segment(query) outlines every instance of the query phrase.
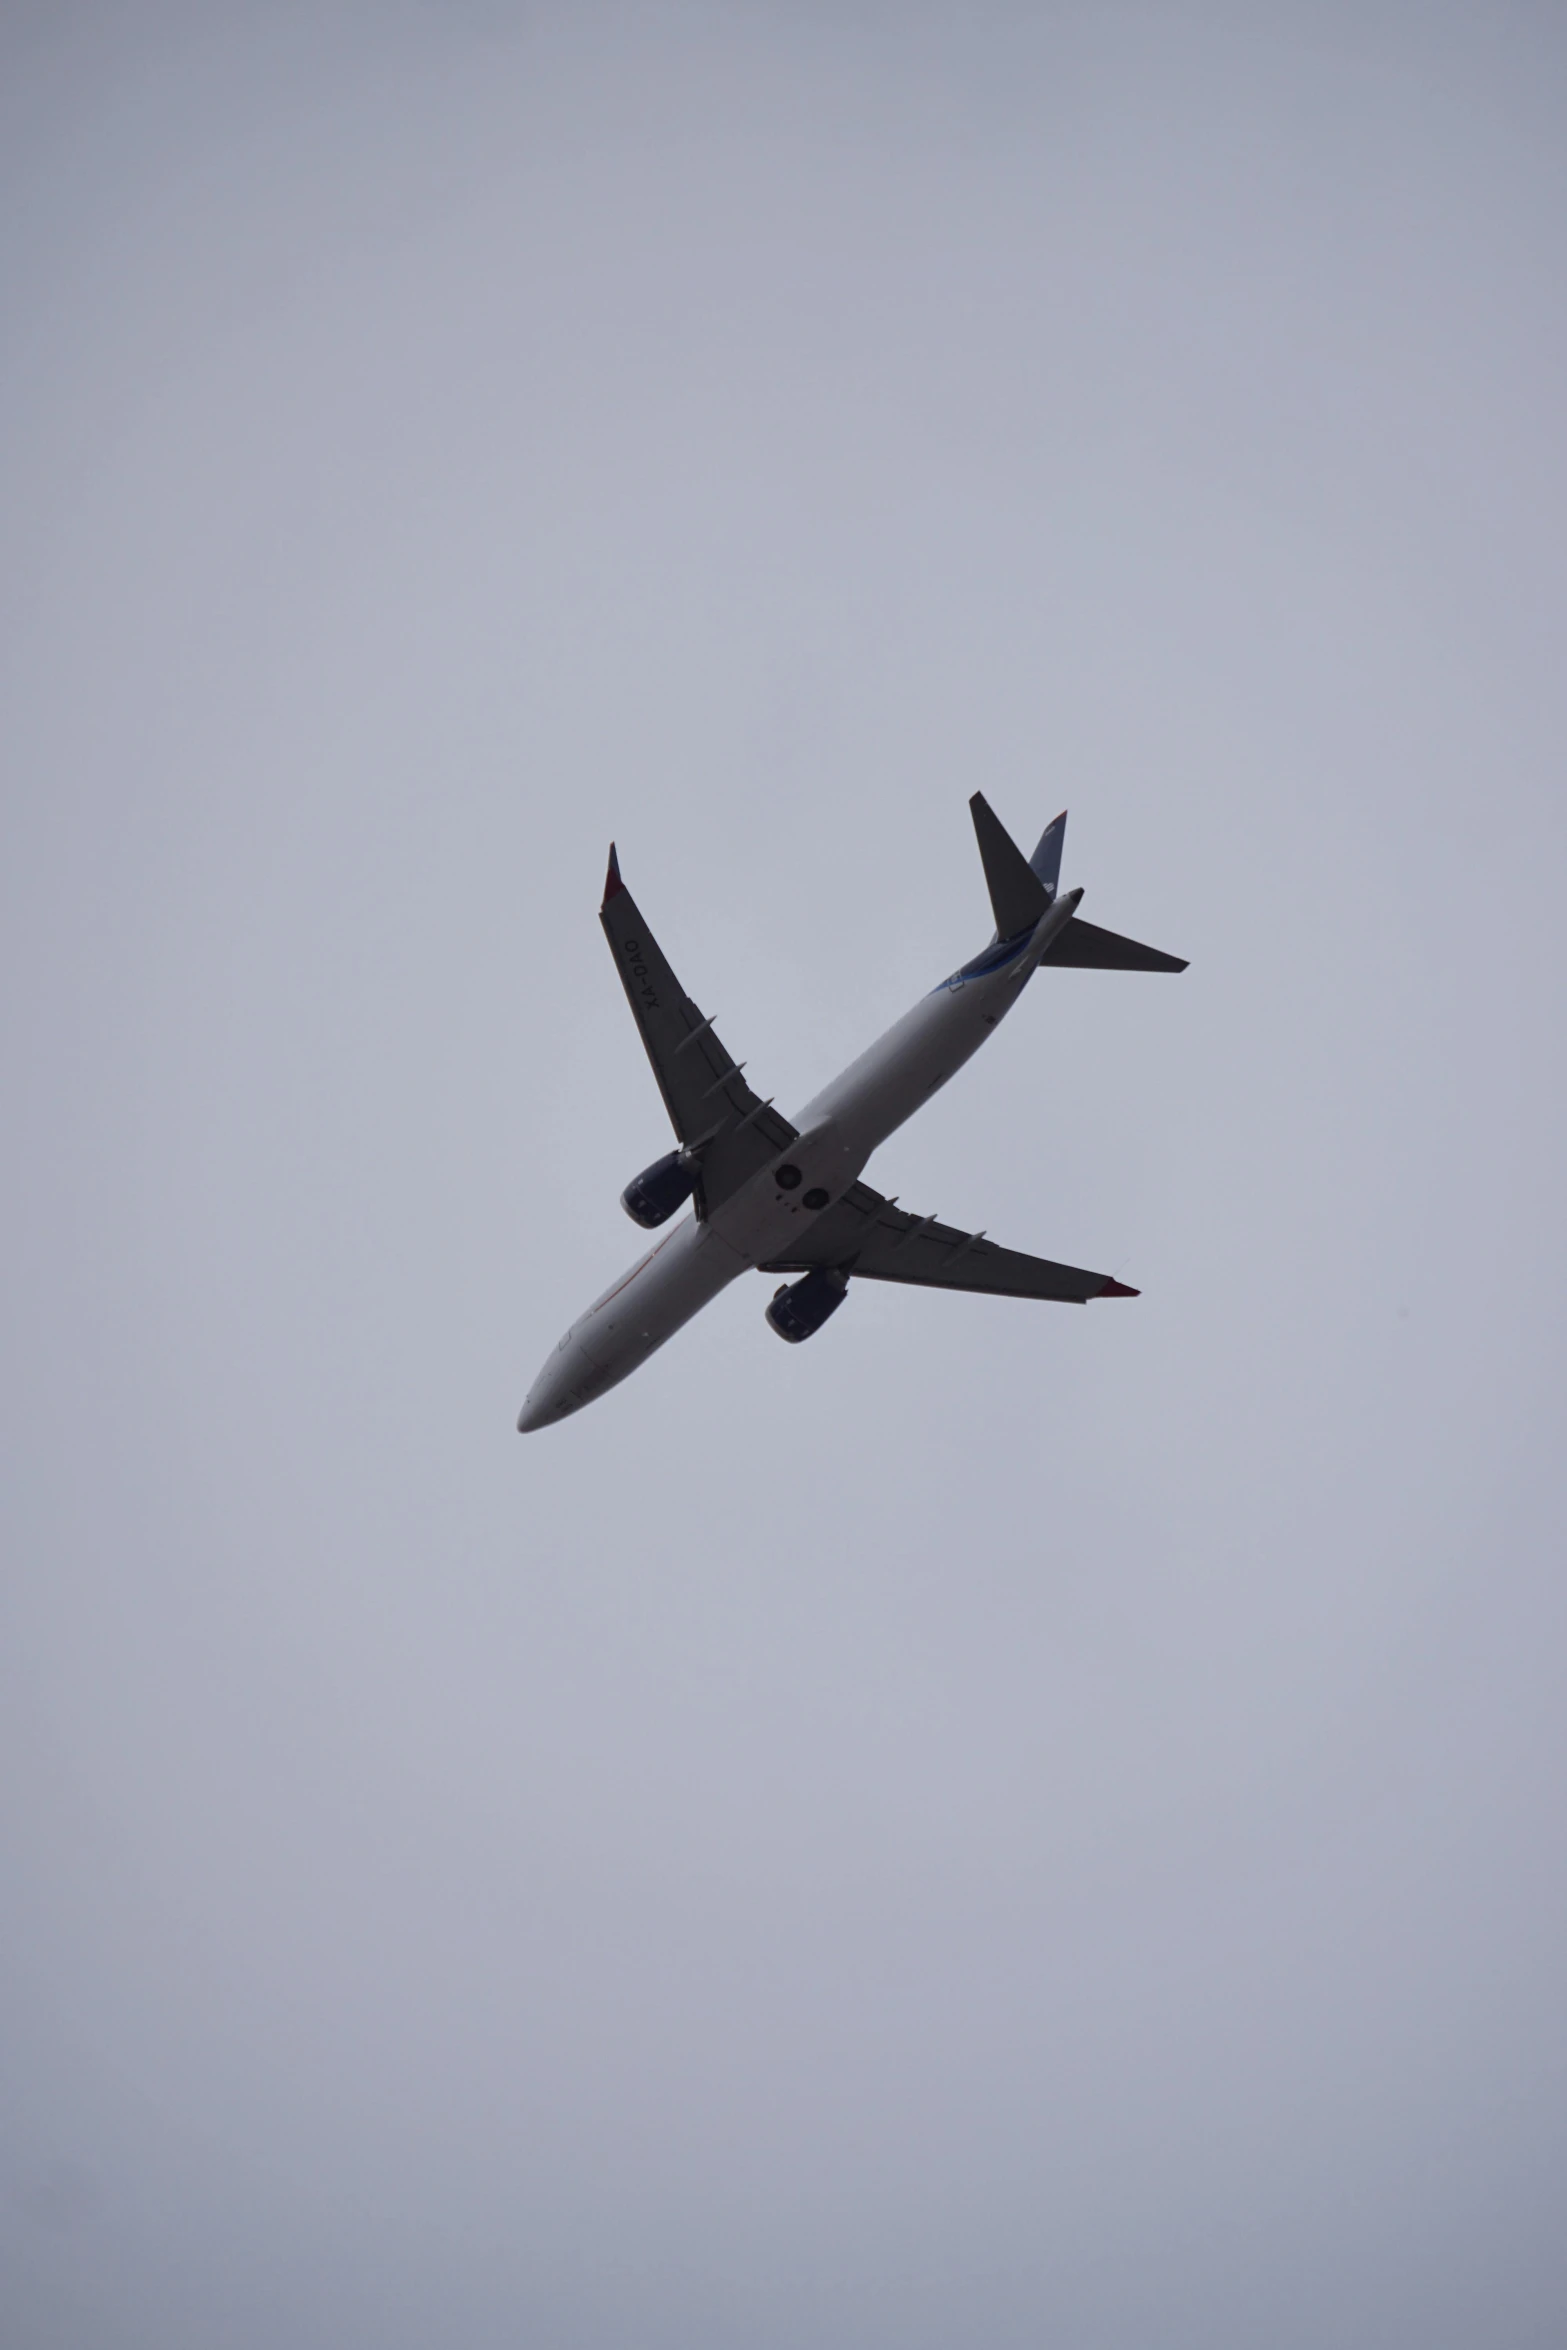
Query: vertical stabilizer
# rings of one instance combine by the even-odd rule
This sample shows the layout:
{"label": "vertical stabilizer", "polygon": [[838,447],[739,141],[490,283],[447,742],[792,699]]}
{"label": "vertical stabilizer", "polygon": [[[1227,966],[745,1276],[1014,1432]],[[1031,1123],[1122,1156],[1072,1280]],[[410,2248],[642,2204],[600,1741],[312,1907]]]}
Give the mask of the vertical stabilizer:
{"label": "vertical stabilizer", "polygon": [[1035,925],[1051,903],[1049,891],[979,792],[971,797],[970,806],[999,938],[1011,938]]}
{"label": "vertical stabilizer", "polygon": [[1028,862],[1031,869],[1043,885],[1052,902],[1058,890],[1067,812],[1063,810],[1046,829]]}

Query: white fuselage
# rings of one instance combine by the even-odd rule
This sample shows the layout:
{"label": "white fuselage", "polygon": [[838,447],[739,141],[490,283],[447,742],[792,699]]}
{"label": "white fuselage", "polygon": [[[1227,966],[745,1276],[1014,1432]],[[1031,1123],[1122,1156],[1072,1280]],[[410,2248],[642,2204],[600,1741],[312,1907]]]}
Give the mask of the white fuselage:
{"label": "white fuselage", "polygon": [[[565,1417],[622,1380],[743,1271],[796,1254],[801,1224],[816,1221],[803,1198],[825,1191],[832,1206],[859,1176],[872,1153],[972,1056],[1015,1002],[1050,941],[1070,918],[1083,893],[1078,889],[1058,898],[1031,933],[994,947],[929,993],[807,1105],[794,1121],[798,1135],[743,1188],[703,1220],[688,1212],[564,1334],[530,1389],[517,1426],[526,1432]],[[801,1170],[793,1189],[779,1188],[774,1170],[785,1162]]]}

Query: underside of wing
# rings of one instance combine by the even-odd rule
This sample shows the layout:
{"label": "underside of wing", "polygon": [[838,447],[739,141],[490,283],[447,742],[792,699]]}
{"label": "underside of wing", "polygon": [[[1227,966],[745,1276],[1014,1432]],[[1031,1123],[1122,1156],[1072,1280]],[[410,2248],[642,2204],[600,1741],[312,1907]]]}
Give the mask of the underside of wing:
{"label": "underside of wing", "polygon": [[600,918],[677,1138],[695,1161],[697,1213],[702,1216],[734,1194],[795,1137],[796,1128],[750,1088],[707,1017],[681,987],[620,876],[613,846]]}
{"label": "underside of wing", "polygon": [[1139,1294],[1104,1274],[1061,1264],[998,1246],[982,1233],[969,1233],[905,1211],[863,1183],[858,1183],[810,1228],[795,1251],[762,1267],[766,1272],[793,1273],[828,1267],[861,1278],[1014,1297],[1071,1302]]}

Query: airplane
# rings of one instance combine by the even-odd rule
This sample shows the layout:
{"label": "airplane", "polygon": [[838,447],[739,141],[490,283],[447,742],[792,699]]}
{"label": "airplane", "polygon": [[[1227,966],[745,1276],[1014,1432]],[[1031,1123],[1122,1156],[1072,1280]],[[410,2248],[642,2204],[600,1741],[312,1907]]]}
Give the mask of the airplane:
{"label": "airplane", "polygon": [[1107,1275],[1047,1261],[903,1209],[859,1179],[874,1150],[913,1115],[984,1044],[1041,966],[1180,972],[1187,962],[1088,924],[1078,910],[1084,891],[1058,891],[1066,815],[1055,817],[1027,859],[979,792],[969,801],[996,928],[986,948],[941,982],[790,1121],[754,1092],[706,1017],[677,981],[620,873],[612,843],[600,917],[677,1139],[677,1147],[635,1176],[621,1197],[626,1213],[645,1229],[657,1229],[689,1202],[692,1210],[567,1330],[529,1391],[516,1425],[525,1433],[566,1418],[626,1378],[732,1281],[750,1269],[796,1277],[778,1286],[764,1314],[775,1334],[796,1345],[820,1330],[859,1279],[1071,1303],[1140,1294]]}

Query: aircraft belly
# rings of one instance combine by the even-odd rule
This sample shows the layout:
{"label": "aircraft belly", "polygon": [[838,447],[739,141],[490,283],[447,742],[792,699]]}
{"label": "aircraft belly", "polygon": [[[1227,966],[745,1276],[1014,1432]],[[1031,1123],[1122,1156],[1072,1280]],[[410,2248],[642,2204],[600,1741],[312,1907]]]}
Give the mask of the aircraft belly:
{"label": "aircraft belly", "polygon": [[849,1149],[837,1127],[825,1126],[812,1135],[801,1134],[780,1163],[795,1178],[789,1187],[779,1186],[773,1167],[762,1173],[713,1213],[708,1226],[748,1267],[771,1259],[787,1248],[792,1237],[815,1220],[816,1214],[841,1196],[857,1178],[864,1156]]}
{"label": "aircraft belly", "polygon": [[597,1364],[619,1377],[641,1362],[747,1267],[749,1260],[734,1250],[712,1226],[688,1217],[576,1324],[574,1335]]}
{"label": "aircraft belly", "polygon": [[987,1013],[986,997],[976,987],[961,1004],[944,991],[916,1007],[799,1115],[797,1136],[776,1161],[713,1211],[706,1226],[750,1265],[789,1259],[818,1215],[828,1213],[861,1174],[872,1152],[954,1073],[988,1035],[1005,1004]]}
{"label": "aircraft belly", "polygon": [[977,1051],[1016,997],[1016,988],[985,979],[954,993],[943,987],[921,1001],[798,1115],[801,1131],[829,1118],[842,1134],[846,1152],[857,1159],[856,1175],[877,1146],[900,1127]]}

